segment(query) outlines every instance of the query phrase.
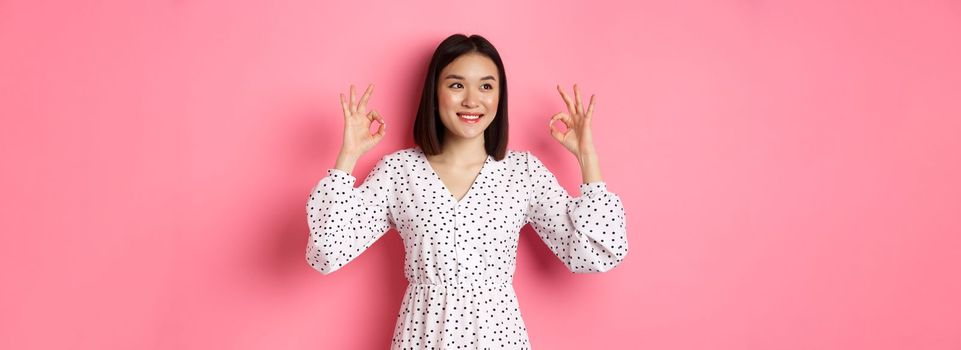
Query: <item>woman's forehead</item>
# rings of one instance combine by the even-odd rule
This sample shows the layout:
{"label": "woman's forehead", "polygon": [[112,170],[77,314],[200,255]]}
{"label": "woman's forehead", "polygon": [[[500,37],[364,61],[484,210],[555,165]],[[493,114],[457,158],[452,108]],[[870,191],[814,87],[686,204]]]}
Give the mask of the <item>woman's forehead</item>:
{"label": "woman's forehead", "polygon": [[480,79],[489,76],[497,77],[497,67],[489,57],[480,54],[473,53],[462,55],[453,61],[442,70],[441,78],[445,79],[452,75],[459,77],[461,79]]}

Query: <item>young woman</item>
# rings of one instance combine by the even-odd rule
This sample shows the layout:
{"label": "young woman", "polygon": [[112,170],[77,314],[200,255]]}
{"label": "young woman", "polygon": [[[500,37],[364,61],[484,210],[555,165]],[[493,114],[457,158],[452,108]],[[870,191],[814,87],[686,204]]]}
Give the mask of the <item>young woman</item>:
{"label": "young woman", "polygon": [[[366,106],[374,88],[371,84],[357,101],[353,85],[348,96],[340,95],[345,121],[343,142],[335,167],[312,189],[307,206],[310,237],[305,258],[313,268],[325,275],[334,272],[358,256],[393,226],[402,237],[405,245],[405,274],[409,282],[397,319],[392,342],[392,349],[530,349],[529,339],[512,284],[519,231],[527,223],[572,273],[606,272],[620,263],[627,253],[625,214],[620,198],[603,183],[590,131],[595,97],[585,109],[576,84],[573,99],[558,86],[568,111],[555,114],[548,123],[551,135],[578,159],[583,177],[579,197],[572,198],[539,159],[528,151],[508,150],[507,84],[504,67],[496,49],[484,37],[455,34],[440,42],[430,62],[413,131],[416,146],[396,151],[381,158],[359,187],[353,188],[356,178],[350,174],[357,160],[387,134],[384,118]],[[569,128],[562,134],[551,125],[559,120]],[[369,133],[372,121],[380,123],[377,133]]]}

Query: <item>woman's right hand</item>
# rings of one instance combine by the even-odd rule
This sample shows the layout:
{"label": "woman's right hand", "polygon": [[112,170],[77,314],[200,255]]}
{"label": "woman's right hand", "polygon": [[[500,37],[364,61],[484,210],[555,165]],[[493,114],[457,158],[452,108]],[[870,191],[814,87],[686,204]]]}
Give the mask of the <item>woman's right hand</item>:
{"label": "woman's right hand", "polygon": [[[357,159],[376,145],[385,136],[386,130],[386,125],[384,120],[376,110],[367,111],[367,103],[372,93],[374,85],[370,84],[363,95],[360,100],[355,102],[355,89],[354,85],[350,85],[350,89],[349,100],[345,99],[344,93],[340,93],[340,99],[343,110],[345,123],[341,152],[340,156]],[[370,130],[371,124],[375,119],[380,124],[376,133],[371,134]]]}

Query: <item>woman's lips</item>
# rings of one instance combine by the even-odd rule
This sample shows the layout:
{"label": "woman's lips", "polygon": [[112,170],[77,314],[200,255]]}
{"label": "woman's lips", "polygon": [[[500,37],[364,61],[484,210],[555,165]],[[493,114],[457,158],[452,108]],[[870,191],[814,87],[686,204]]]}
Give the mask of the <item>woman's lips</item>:
{"label": "woman's lips", "polygon": [[470,124],[474,124],[478,123],[483,114],[477,113],[457,113],[458,116],[460,120],[466,123]]}

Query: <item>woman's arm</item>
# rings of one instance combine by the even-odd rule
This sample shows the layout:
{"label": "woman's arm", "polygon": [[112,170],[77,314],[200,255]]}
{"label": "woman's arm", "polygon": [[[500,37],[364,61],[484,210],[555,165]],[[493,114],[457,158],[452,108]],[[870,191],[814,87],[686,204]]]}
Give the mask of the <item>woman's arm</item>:
{"label": "woman's arm", "polygon": [[627,256],[628,248],[625,212],[620,198],[607,189],[606,183],[598,181],[580,184],[581,196],[571,197],[565,189],[560,186],[556,178],[537,157],[527,151],[527,171],[529,184],[532,191],[526,216],[526,220],[554,254],[574,273],[586,273],[605,272],[615,267]]}
{"label": "woman's arm", "polygon": [[[308,263],[316,270],[324,274],[332,273],[358,256],[384,234],[393,223],[388,209],[392,196],[394,167],[388,157],[382,158],[359,187],[353,188],[357,179],[351,174],[360,156],[367,152],[385,136],[386,126],[383,118],[375,111],[367,112],[367,103],[374,89],[371,83],[359,101],[355,101],[355,88],[351,84],[348,100],[340,93],[340,100],[344,116],[344,130],[342,147],[334,167],[329,169],[326,176],[315,185],[307,201],[306,210],[310,234],[306,255]],[[370,134],[370,126],[376,119],[380,124],[377,133]]]}
{"label": "woman's arm", "polygon": [[341,268],[358,256],[386,233],[393,224],[389,209],[393,191],[395,166],[389,157],[384,157],[374,167],[360,186],[353,188],[357,178],[340,169],[328,169],[327,176],[319,181],[313,188],[306,205],[306,210],[310,236],[306,253],[307,262],[316,270],[324,274],[329,274]]}

